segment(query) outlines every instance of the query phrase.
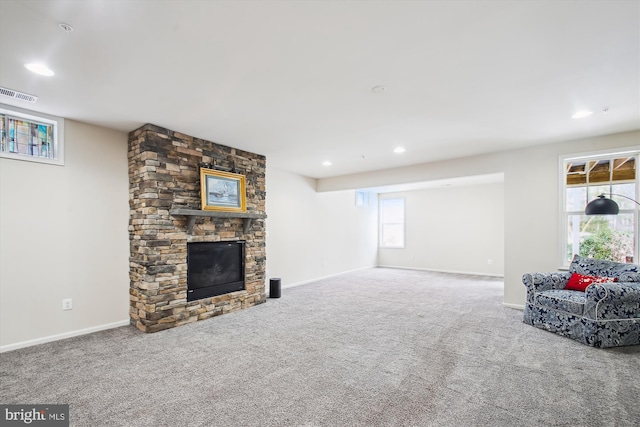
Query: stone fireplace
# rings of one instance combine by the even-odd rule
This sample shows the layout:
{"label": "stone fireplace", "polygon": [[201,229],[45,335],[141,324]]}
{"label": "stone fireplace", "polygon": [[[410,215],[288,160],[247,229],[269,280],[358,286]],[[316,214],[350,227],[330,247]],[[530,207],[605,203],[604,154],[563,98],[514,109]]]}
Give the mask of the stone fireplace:
{"label": "stone fireplace", "polygon": [[[130,219],[129,224],[130,246],[130,322],[143,332],[153,332],[209,318],[265,302],[266,247],[265,240],[265,157],[190,136],[149,124],[129,133],[129,151]],[[244,262],[244,289],[191,301],[187,296],[187,243],[218,242],[243,242]],[[223,213],[219,214],[200,211],[199,167],[204,164],[211,168],[230,171],[246,176],[246,214]]]}

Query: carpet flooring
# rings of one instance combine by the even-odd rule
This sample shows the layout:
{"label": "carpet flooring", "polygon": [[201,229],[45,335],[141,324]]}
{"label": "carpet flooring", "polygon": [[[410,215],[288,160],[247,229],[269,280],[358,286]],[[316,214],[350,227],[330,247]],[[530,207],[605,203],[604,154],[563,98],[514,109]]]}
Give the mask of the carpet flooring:
{"label": "carpet flooring", "polygon": [[372,268],[282,290],[282,298],[270,300],[259,306],[153,334],[144,334],[129,326],[0,354],[0,404],[70,404],[71,426],[522,426],[640,426],[640,346],[598,350],[522,323],[522,312],[502,306],[503,286],[502,279],[398,269]]}

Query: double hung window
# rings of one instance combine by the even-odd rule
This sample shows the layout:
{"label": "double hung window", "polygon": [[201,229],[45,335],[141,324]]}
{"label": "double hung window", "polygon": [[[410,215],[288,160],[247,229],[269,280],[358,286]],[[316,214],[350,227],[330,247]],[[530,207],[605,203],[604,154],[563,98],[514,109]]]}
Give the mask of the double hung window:
{"label": "double hung window", "polygon": [[381,199],[379,203],[379,221],[380,225],[379,238],[379,246],[382,248],[404,248],[405,244],[405,200],[401,199]]}
{"label": "double hung window", "polygon": [[[632,200],[638,200],[639,190],[638,166],[639,152],[625,152],[563,159],[563,240],[563,264],[567,265],[575,254],[587,257],[623,262],[633,262],[638,260],[638,205]],[[615,201],[620,208],[619,215],[598,215],[586,216],[583,211],[588,202],[593,200],[602,194]]]}

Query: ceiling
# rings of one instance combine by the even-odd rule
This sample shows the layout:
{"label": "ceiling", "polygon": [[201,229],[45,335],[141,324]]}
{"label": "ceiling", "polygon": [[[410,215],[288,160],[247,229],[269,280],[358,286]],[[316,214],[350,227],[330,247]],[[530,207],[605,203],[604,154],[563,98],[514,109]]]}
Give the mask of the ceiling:
{"label": "ceiling", "polygon": [[[267,156],[267,164],[314,178],[321,178],[421,163],[604,134],[640,129],[640,1],[371,1],[56,1],[0,0],[0,86],[40,97],[35,105],[0,96],[0,102],[128,132],[148,122],[180,132]],[[56,74],[51,77],[36,76],[22,66],[30,62],[45,62]],[[591,110],[594,114],[581,120],[570,118],[577,110]],[[58,24],[70,24],[75,30],[66,34]],[[393,154],[395,146],[405,147],[406,153]],[[384,85],[382,93],[373,93],[372,88]]]}

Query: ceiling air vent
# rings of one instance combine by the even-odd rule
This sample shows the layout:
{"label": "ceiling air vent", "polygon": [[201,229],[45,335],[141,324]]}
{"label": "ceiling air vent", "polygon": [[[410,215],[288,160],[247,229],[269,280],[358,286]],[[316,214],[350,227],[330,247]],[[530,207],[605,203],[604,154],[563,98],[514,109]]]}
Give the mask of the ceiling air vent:
{"label": "ceiling air vent", "polygon": [[0,86],[0,95],[5,96],[24,101],[33,103],[37,101],[38,97],[6,88]]}

